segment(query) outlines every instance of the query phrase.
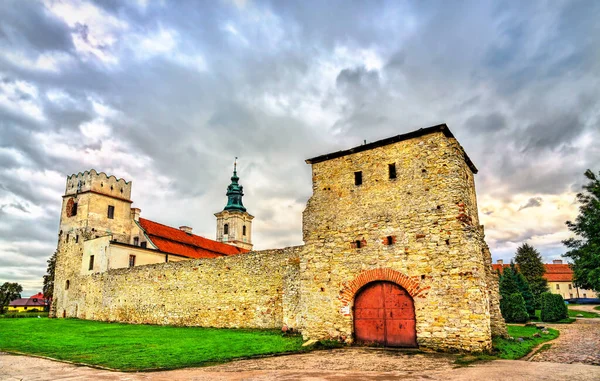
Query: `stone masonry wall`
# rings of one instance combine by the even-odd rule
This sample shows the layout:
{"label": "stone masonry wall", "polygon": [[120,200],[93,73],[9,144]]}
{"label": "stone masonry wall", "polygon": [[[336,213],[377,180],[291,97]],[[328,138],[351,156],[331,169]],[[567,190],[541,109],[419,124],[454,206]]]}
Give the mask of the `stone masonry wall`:
{"label": "stone masonry wall", "polygon": [[[70,282],[70,290],[59,290],[57,314],[85,319],[151,324],[164,324],[215,327],[281,328],[284,324],[296,328],[294,312],[298,296],[297,277],[299,246],[282,249],[268,250],[214,259],[203,259],[139,266],[121,269],[114,269],[107,272],[84,276],[76,276]],[[284,310],[287,315],[284,319]]]}
{"label": "stone masonry wall", "polygon": [[[366,280],[394,280],[406,288],[413,297],[416,311],[417,342],[420,346],[438,349],[481,351],[491,348],[490,308],[486,266],[482,253],[485,243],[478,224],[473,175],[465,161],[464,152],[456,140],[441,133],[435,133],[313,164],[313,194],[304,213],[304,252],[300,258],[301,328],[305,338],[334,338],[349,342],[353,341],[352,293]],[[389,179],[388,164],[396,164],[397,179]],[[362,171],[363,185],[355,185],[354,175],[355,171]],[[388,235],[393,240],[392,245],[386,244]]]}

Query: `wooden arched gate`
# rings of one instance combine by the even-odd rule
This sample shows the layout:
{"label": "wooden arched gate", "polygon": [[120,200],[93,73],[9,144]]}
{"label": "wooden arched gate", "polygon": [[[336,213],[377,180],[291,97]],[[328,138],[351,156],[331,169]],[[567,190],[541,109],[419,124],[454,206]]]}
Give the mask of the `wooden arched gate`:
{"label": "wooden arched gate", "polygon": [[415,316],[413,299],[405,289],[395,283],[383,281],[378,281],[366,284],[356,295],[354,306],[354,326],[356,342],[369,345],[380,345],[394,347],[417,347],[416,337]]}

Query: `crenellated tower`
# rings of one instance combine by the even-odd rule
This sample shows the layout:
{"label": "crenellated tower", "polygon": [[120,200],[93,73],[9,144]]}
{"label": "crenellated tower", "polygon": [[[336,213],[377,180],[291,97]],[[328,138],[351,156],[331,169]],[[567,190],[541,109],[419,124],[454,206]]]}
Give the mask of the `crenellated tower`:
{"label": "crenellated tower", "polygon": [[78,316],[78,306],[68,301],[70,286],[78,283],[81,275],[84,242],[92,239],[109,236],[111,240],[125,243],[129,242],[132,228],[131,207],[131,191],[132,183],[93,170],[77,173],[67,177],[60,218],[57,250],[56,277],[59,281],[55,282],[53,306],[53,316]]}
{"label": "crenellated tower", "polygon": [[231,178],[231,183],[227,189],[228,202],[223,211],[215,214],[217,218],[217,241],[225,243],[245,249],[252,250],[251,229],[252,221],[254,217],[247,212],[242,202],[243,192],[243,187],[239,183],[239,178],[237,175],[237,161],[235,161],[233,175]]}

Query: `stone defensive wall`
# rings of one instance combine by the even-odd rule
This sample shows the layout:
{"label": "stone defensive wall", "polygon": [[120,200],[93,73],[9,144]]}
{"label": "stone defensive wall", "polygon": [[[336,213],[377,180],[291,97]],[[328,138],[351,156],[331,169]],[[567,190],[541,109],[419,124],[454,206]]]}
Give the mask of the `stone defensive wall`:
{"label": "stone defensive wall", "polygon": [[62,297],[69,301],[64,316],[86,319],[144,324],[161,324],[212,327],[243,328],[279,328],[283,326],[296,327],[296,316],[298,305],[298,256],[302,246],[252,252],[247,254],[213,259],[203,259],[138,266],[78,277],[72,280],[69,290],[65,290]]}

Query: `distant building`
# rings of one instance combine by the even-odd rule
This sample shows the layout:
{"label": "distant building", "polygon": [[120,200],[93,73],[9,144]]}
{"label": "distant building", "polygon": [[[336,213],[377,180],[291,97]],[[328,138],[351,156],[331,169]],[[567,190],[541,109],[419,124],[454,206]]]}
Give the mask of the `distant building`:
{"label": "distant building", "polygon": [[35,309],[41,311],[48,305],[47,301],[42,293],[38,293],[28,298],[22,298],[14,300],[9,303],[8,310],[10,312],[23,312],[30,311]]}
{"label": "distant building", "polygon": [[[544,264],[546,271],[544,278],[548,281],[548,285],[552,293],[561,295],[565,299],[593,298],[597,298],[599,297],[597,293],[591,290],[578,288],[573,283],[573,271],[569,264],[563,264],[563,260],[553,260],[553,264]],[[501,270],[511,265],[508,264],[504,264],[502,260],[498,260],[496,264],[493,265],[494,270]]]}

